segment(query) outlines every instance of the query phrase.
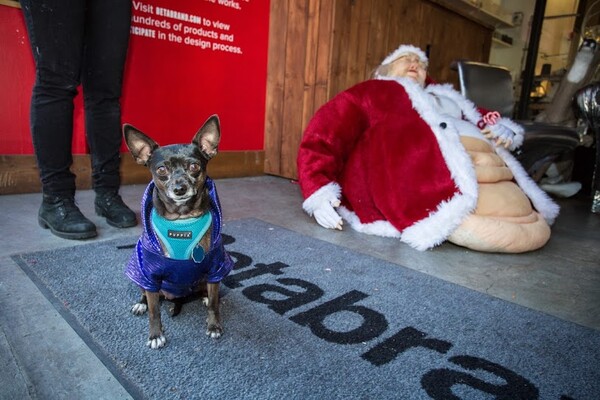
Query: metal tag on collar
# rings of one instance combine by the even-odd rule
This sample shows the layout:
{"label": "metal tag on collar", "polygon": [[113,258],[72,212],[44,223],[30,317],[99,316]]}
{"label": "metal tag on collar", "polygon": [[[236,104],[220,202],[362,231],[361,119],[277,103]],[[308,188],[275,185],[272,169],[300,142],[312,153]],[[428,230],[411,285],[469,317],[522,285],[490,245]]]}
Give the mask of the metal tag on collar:
{"label": "metal tag on collar", "polygon": [[192,255],[192,259],[195,261],[193,262],[200,263],[204,259],[205,255],[204,249],[200,246],[196,246],[193,250]]}

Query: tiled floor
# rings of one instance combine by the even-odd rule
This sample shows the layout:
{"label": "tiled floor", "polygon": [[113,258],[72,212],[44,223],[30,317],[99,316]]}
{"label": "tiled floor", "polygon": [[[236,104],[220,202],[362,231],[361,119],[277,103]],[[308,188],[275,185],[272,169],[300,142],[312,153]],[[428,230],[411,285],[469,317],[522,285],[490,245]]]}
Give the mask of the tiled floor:
{"label": "tiled floor", "polygon": [[[430,251],[419,252],[393,239],[368,236],[346,229],[342,232],[326,230],[320,227],[301,210],[301,196],[296,183],[282,178],[264,176],[216,180],[226,220],[252,217],[394,263],[576,323],[600,330],[600,215],[591,213],[589,199],[579,197],[559,200],[562,209],[548,244],[542,250],[520,255],[487,254],[471,251],[446,243]],[[0,399],[114,399],[129,398],[128,394],[10,257],[12,254],[77,245],[83,242],[63,240],[40,228],[37,223],[37,212],[40,202],[40,194],[0,195],[0,225],[3,232],[0,251],[0,360],[4,366],[0,373]],[[111,227],[93,213],[93,191],[80,191],[76,199],[83,212],[98,225],[99,236],[95,240],[105,240],[138,234],[140,227],[121,230]],[[121,193],[126,202],[139,214],[139,204],[144,188],[141,184],[122,187]]]}

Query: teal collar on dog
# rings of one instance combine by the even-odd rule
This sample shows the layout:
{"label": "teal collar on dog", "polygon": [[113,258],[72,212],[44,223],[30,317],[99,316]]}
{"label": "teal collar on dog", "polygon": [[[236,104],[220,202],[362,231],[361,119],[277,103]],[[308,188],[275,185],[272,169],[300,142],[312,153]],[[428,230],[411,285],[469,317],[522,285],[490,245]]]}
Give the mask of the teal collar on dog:
{"label": "teal collar on dog", "polygon": [[183,260],[187,260],[193,258],[195,262],[200,263],[204,257],[204,250],[197,244],[212,224],[212,219],[211,213],[207,212],[200,217],[177,220],[169,220],[159,215],[153,207],[151,213],[151,220],[152,226],[156,234],[165,248],[169,258]]}

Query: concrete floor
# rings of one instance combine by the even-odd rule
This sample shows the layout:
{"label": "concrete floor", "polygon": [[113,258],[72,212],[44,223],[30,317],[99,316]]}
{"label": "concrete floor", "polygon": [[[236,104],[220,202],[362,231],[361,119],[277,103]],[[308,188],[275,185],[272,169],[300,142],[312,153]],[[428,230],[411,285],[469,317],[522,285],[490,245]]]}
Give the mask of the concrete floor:
{"label": "concrete floor", "polygon": [[[293,182],[282,178],[264,176],[216,180],[224,212],[225,221],[252,217],[431,275],[572,322],[600,330],[600,215],[590,213],[590,198],[559,199],[562,209],[549,243],[542,250],[520,255],[485,254],[467,250],[447,243],[427,252],[419,252],[393,239],[368,236],[346,229],[342,232],[326,230],[319,226],[301,210],[301,198],[298,186]],[[0,224],[3,236],[0,252],[0,359],[3,366],[0,373],[0,399],[126,399],[130,396],[18,266],[9,257],[13,254],[71,246],[84,243],[57,238],[37,225],[37,213],[41,199],[40,194],[0,195]],[[93,191],[80,191],[75,198],[83,213],[97,225],[99,236],[92,240],[106,240],[139,233],[139,227],[124,229],[113,228],[93,213]],[[144,189],[144,185],[132,185],[121,188],[123,199],[139,214],[139,203]]]}

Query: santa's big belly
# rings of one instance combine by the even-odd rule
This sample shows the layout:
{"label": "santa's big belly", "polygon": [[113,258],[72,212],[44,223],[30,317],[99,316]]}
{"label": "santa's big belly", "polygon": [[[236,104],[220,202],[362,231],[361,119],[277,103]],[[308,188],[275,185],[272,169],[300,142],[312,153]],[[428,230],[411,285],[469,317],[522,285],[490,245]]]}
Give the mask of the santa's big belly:
{"label": "santa's big belly", "polygon": [[474,164],[479,188],[477,207],[452,234],[448,239],[452,243],[479,251],[517,253],[534,250],[543,246],[548,240],[550,236],[550,227],[542,217],[533,209],[529,200],[522,190],[513,181],[512,173],[487,141],[471,137],[461,137],[461,141],[469,154]]}

